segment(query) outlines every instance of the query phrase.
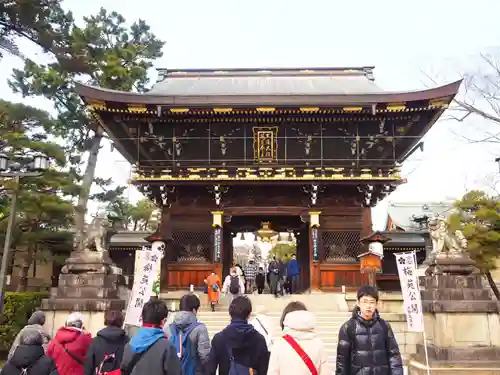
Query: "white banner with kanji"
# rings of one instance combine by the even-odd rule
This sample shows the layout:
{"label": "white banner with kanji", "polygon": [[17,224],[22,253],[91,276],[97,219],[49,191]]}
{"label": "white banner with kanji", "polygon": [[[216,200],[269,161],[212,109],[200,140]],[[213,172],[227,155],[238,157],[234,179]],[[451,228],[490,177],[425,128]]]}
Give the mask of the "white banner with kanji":
{"label": "white banner with kanji", "polygon": [[161,263],[161,252],[154,250],[142,250],[136,252],[136,264],[134,276],[134,282],[129,301],[126,312],[125,320],[125,324],[136,326],[141,326],[141,315],[143,306],[151,297],[157,273]]}
{"label": "white banner with kanji", "polygon": [[404,309],[408,326],[408,331],[413,332],[424,332],[424,325],[421,298],[417,273],[417,269],[416,256],[415,252],[407,252],[405,253],[395,253],[396,261],[401,287],[402,294],[404,299]]}

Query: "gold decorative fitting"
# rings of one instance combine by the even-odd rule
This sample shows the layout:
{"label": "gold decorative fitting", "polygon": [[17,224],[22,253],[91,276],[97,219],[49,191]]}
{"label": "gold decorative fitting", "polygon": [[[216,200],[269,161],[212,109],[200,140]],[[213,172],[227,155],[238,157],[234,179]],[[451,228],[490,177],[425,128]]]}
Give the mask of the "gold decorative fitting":
{"label": "gold decorative fitting", "polygon": [[129,104],[127,105],[129,113],[130,112],[137,113],[142,113],[147,112],[147,109],[145,105],[137,104]]}
{"label": "gold decorative fitting", "polygon": [[221,228],[223,225],[222,221],[223,215],[223,211],[212,211],[211,213],[213,216],[213,220],[212,227],[215,228]]}
{"label": "gold decorative fitting", "polygon": [[216,113],[229,113],[233,111],[233,109],[231,108],[213,108],[213,111]]}
{"label": "gold decorative fitting", "polygon": [[345,107],[344,106],[343,111],[348,112],[358,112],[363,110],[363,107]]}
{"label": "gold decorative fitting", "polygon": [[319,111],[319,107],[300,107],[300,111],[303,112],[315,112]]}
{"label": "gold decorative fitting", "polygon": [[402,111],[406,109],[406,107],[405,103],[390,103],[392,104],[388,104],[386,108],[387,108],[388,111]]}
{"label": "gold decorative fitting", "polygon": [[445,98],[442,98],[438,99],[434,99],[429,101],[429,106],[431,107],[444,108],[448,108],[448,100],[445,99]]}
{"label": "gold decorative fitting", "polygon": [[88,107],[92,110],[106,110],[106,102],[102,101],[94,100],[92,100],[88,102]]}
{"label": "gold decorative fitting", "polygon": [[319,216],[321,213],[321,211],[311,211],[309,212],[310,220],[310,228],[318,228],[320,225]]}
{"label": "gold decorative fitting", "polygon": [[178,114],[182,113],[186,113],[190,111],[190,109],[186,108],[170,108],[170,112],[173,113]]}
{"label": "gold decorative fitting", "polygon": [[270,107],[260,107],[255,109],[257,110],[255,111],[260,112],[273,112],[277,109]]}

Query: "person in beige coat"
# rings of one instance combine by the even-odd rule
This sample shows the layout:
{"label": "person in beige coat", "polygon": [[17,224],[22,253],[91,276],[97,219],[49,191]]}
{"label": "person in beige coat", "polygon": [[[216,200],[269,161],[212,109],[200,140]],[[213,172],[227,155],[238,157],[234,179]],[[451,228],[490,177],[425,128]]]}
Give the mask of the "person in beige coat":
{"label": "person in beige coat", "polygon": [[[292,311],[284,316],[282,338],[274,338],[267,375],[332,375],[333,371],[333,367],[328,363],[328,359],[323,342],[317,336],[315,332],[316,320],[313,313],[306,311]],[[306,356],[302,355],[305,359],[301,358],[300,350],[305,352]],[[293,347],[298,345],[298,351]]]}

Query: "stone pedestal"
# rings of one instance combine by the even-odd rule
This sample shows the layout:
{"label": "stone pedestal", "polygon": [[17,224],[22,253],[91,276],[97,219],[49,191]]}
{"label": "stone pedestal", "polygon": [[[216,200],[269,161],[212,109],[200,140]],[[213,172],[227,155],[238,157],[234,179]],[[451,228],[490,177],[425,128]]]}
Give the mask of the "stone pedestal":
{"label": "stone pedestal", "polygon": [[120,299],[118,286],[124,283],[123,277],[120,269],[114,266],[107,252],[85,251],[72,253],[65,263],[59,278],[58,288],[52,291],[50,297],[42,301],[42,309],[46,314],[46,326],[50,333],[54,334],[57,329],[63,325],[68,314],[74,311],[81,312],[85,318],[85,326],[88,331],[94,334],[104,326],[104,311],[109,310],[123,310],[126,302]]}
{"label": "stone pedestal", "polygon": [[[441,254],[431,259],[429,268],[425,276],[421,278],[422,290],[421,294],[424,314],[424,324],[426,332],[430,369],[432,375],[445,374],[500,374],[500,330],[499,307],[498,301],[494,300],[489,290],[483,287],[482,275],[474,274],[475,268],[473,262],[465,252],[461,254]],[[417,345],[417,354],[410,359],[409,367],[410,374],[427,375],[424,346],[423,341]]]}

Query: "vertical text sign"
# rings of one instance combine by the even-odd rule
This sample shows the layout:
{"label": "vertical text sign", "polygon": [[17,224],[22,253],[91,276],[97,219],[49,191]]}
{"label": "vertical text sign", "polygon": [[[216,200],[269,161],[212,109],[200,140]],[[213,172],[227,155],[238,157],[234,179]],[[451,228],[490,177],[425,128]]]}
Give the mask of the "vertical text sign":
{"label": "vertical text sign", "polygon": [[423,316],[421,299],[418,280],[416,258],[414,252],[409,252],[405,253],[395,253],[398,271],[404,303],[404,309],[407,321],[409,332],[424,332]]}
{"label": "vertical text sign", "polygon": [[215,264],[220,262],[221,250],[221,244],[222,238],[221,240],[222,234],[221,236],[222,229],[218,227],[214,229],[214,260]]}
{"label": "vertical text sign", "polygon": [[142,309],[145,303],[148,302],[152,294],[152,290],[161,261],[161,252],[154,250],[141,250],[136,258],[139,264],[134,275],[134,282],[126,312],[125,320],[125,324],[136,326],[140,326]]}
{"label": "vertical text sign", "polygon": [[277,135],[278,127],[253,127],[254,141],[254,157],[257,163],[273,163],[277,161]]}
{"label": "vertical text sign", "polygon": [[319,242],[318,229],[316,228],[312,228],[311,231],[312,252],[313,254],[313,261],[317,262],[318,260],[319,262]]}

